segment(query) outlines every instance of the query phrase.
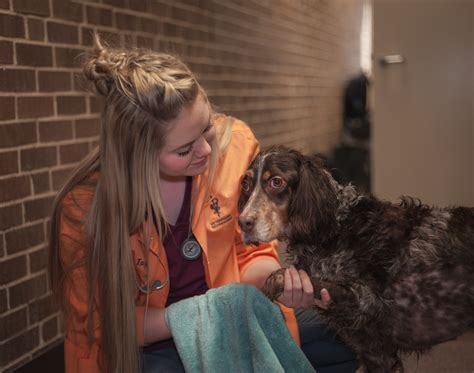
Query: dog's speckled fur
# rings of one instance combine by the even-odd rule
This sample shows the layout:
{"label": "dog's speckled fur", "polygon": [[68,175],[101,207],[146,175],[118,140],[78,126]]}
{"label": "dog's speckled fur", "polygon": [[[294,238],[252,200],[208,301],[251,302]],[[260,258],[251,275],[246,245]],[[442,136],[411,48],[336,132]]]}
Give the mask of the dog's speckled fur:
{"label": "dog's speckled fur", "polygon": [[[287,241],[287,249],[295,266],[308,272],[315,288],[316,295],[323,286],[330,291],[332,302],[326,311],[320,310],[322,316],[356,352],[365,370],[371,372],[388,372],[394,370],[402,370],[400,354],[406,352],[422,352],[434,345],[455,338],[474,325],[474,208],[459,207],[437,208],[427,206],[405,196],[398,205],[358,194],[352,186],[342,186],[336,183],[317,158],[304,156],[296,151],[282,147],[275,147],[259,155],[250,167],[242,182],[243,186],[239,204],[243,240],[248,243],[278,239]],[[263,291],[272,299],[276,299],[282,292],[283,275],[279,269],[267,281]]]}

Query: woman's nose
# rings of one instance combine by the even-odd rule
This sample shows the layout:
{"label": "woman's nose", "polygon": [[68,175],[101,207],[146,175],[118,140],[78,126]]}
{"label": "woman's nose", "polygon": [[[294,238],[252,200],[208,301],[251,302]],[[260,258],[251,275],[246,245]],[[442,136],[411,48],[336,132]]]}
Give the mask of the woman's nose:
{"label": "woman's nose", "polygon": [[211,147],[209,143],[205,138],[204,136],[201,136],[200,140],[198,141],[198,145],[196,148],[196,155],[198,155],[200,157],[207,157],[211,152]]}

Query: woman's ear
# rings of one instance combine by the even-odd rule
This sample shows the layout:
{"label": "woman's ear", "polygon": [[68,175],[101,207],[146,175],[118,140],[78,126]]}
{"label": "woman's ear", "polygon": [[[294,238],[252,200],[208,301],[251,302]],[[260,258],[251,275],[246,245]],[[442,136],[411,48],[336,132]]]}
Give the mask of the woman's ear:
{"label": "woman's ear", "polygon": [[302,156],[298,183],[289,203],[288,220],[290,225],[289,242],[325,243],[333,237],[336,227],[336,220],[337,198],[336,193],[330,179],[330,175],[324,168],[322,161],[318,158],[314,156]]}

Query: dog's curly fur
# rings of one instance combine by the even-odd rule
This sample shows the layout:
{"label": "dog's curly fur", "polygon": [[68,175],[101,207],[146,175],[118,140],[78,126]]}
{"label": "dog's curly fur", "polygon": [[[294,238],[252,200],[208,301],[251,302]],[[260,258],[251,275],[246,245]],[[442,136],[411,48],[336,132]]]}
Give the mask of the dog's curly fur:
{"label": "dog's curly fur", "polygon": [[[474,208],[459,207],[445,208],[429,207],[414,199],[406,197],[397,204],[358,194],[354,188],[337,184],[320,160],[283,147],[275,147],[258,155],[242,180],[242,190],[239,203],[242,238],[247,244],[278,239],[287,241],[287,250],[296,268],[308,271],[317,295],[322,287],[327,288],[333,300],[327,310],[320,310],[322,317],[357,354],[363,367],[370,372],[387,372],[402,369],[400,353],[422,352],[434,345],[457,337],[474,325]],[[282,292],[283,277],[280,269],[267,279],[264,291],[271,299],[276,299]]]}

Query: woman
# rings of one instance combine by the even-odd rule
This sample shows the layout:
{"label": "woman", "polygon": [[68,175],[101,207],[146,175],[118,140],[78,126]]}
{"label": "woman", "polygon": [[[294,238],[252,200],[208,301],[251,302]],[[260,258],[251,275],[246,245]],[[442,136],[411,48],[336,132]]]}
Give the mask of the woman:
{"label": "woman", "polygon": [[[94,51],[83,67],[85,76],[94,83],[98,93],[105,97],[99,146],[76,170],[57,196],[51,223],[50,268],[53,291],[61,303],[65,316],[65,356],[67,372],[97,371],[132,372],[140,370],[142,355],[148,369],[178,371],[182,368],[164,318],[165,307],[182,299],[205,293],[208,288],[221,286],[233,282],[249,283],[260,287],[268,275],[280,266],[274,245],[244,246],[236,227],[236,204],[240,187],[240,177],[258,151],[258,143],[245,123],[212,112],[205,93],[187,67],[174,57],[149,51],[104,48],[96,36]],[[287,271],[287,289],[280,300],[288,307],[307,307],[313,303],[313,290],[306,274],[291,270]],[[291,334],[298,341],[298,330],[292,310],[281,305]]]}

